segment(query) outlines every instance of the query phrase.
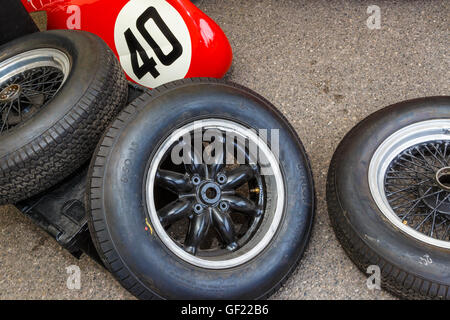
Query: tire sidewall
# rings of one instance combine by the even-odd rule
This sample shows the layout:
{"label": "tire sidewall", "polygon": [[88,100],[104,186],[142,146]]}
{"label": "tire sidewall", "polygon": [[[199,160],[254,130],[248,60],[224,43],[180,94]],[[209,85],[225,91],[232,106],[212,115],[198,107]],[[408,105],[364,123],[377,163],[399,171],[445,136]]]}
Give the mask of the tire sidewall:
{"label": "tire sidewall", "polygon": [[[408,101],[390,106],[368,117],[353,129],[342,141],[335,154],[335,178],[334,182],[338,202],[347,221],[362,241],[380,256],[402,270],[428,280],[446,285],[450,285],[450,250],[433,246],[420,241],[408,235],[391,224],[379,209],[373,199],[368,182],[368,171],[371,158],[381,143],[387,139],[393,133],[409,125],[419,122],[428,120],[450,118],[450,97],[432,97]],[[432,262],[428,262],[427,255]]]}
{"label": "tire sidewall", "polygon": [[[244,298],[251,299],[263,296],[277,285],[289,273],[304,250],[309,236],[313,215],[314,200],[312,179],[307,159],[303,149],[294,132],[286,122],[276,114],[268,103],[249,93],[229,86],[196,84],[185,86],[166,93],[147,104],[121,131],[114,140],[105,166],[102,184],[101,205],[110,237],[119,256],[129,270],[146,287],[164,298]],[[167,249],[153,230],[146,230],[147,206],[145,202],[145,191],[146,173],[150,162],[159,146],[170,133],[187,123],[204,118],[219,118],[235,121],[255,128],[280,129],[279,134],[282,145],[280,149],[280,166],[284,177],[286,198],[284,217],[275,236],[265,250],[252,260],[238,267],[222,270],[208,270],[191,265],[181,260]]]}

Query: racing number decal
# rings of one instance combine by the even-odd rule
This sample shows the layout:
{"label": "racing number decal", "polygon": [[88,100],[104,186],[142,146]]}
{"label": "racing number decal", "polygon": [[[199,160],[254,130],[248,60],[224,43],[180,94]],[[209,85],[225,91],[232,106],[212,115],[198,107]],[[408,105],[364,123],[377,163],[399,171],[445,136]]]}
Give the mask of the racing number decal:
{"label": "racing number decal", "polygon": [[[169,66],[177,60],[182,54],[183,49],[180,43],[172,33],[154,7],[150,7],[137,19],[136,26],[140,33],[151,47],[159,60],[165,65]],[[157,70],[154,58],[149,58],[145,51],[139,43],[129,27],[124,34],[131,56],[131,61],[133,70],[136,76],[140,79],[144,77],[146,73],[150,73],[156,79],[160,74]],[[163,34],[170,43],[173,49],[170,53],[166,55],[147,30],[145,25],[151,18]],[[143,66],[139,66],[137,55],[139,54],[143,62]]]}
{"label": "racing number decal", "polygon": [[163,0],[132,0],[126,4],[117,17],[115,29],[115,42],[121,64],[123,68],[130,78],[142,85],[153,88],[157,86],[173,80],[184,78],[189,68],[191,57],[191,42],[188,29],[179,13],[169,4]]}
{"label": "racing number decal", "polygon": [[[137,27],[141,34],[151,46],[160,61],[166,66],[170,65],[177,59],[181,56],[183,50],[180,43],[173,34],[167,26],[163,20],[154,7],[150,7],[138,18],[137,23]],[[162,51],[158,44],[153,39],[148,31],[145,27],[145,24],[149,19],[153,19],[155,23],[162,32],[173,48],[173,49],[169,54],[165,55]]]}
{"label": "racing number decal", "polygon": [[[131,29],[127,29],[124,34],[128,47],[130,51],[131,59],[131,63],[134,74],[136,75],[138,79],[142,79],[148,72],[156,79],[160,74],[156,68],[156,63],[154,58],[149,58],[145,51],[136,38],[132,32]],[[138,54],[142,60],[142,64],[140,67],[138,60]]]}

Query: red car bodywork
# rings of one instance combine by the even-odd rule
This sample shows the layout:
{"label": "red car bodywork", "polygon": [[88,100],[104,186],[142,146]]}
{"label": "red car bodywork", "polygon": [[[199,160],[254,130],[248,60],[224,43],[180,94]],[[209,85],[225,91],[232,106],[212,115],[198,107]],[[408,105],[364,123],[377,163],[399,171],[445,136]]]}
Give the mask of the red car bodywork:
{"label": "red car bodywork", "polygon": [[224,33],[217,24],[188,0],[32,0],[21,0],[28,12],[39,11],[47,11],[47,29],[77,29],[91,32],[101,37],[115,53],[121,62],[123,68],[129,79],[144,86],[151,87],[181,78],[198,77],[223,77],[231,65],[232,55],[230,44]]}

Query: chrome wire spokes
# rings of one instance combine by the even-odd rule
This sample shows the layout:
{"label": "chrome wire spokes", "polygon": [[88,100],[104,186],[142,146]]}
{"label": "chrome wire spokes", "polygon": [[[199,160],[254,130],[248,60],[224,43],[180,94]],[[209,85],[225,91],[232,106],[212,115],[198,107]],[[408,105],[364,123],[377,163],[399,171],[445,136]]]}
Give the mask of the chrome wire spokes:
{"label": "chrome wire spokes", "polygon": [[398,155],[389,166],[385,178],[385,191],[386,197],[393,210],[401,220],[403,224],[432,238],[450,242],[450,141],[431,141],[412,146]]}
{"label": "chrome wire spokes", "polygon": [[385,139],[379,146],[373,155],[369,164],[368,179],[371,194],[380,211],[397,229],[422,242],[442,248],[450,249],[449,221],[450,217],[450,162],[450,119],[434,119],[415,123],[398,130]]}
{"label": "chrome wire spokes", "polygon": [[53,67],[39,67],[25,71],[15,76],[4,83],[0,87],[0,134],[7,131],[29,118],[52,99],[58,91],[64,79],[64,75],[60,69]]}
{"label": "chrome wire spokes", "polygon": [[70,71],[70,60],[66,54],[56,49],[49,48],[47,49],[37,49],[22,53],[0,62],[0,134],[6,133],[16,126],[30,118],[50,102],[61,88],[67,78]]}

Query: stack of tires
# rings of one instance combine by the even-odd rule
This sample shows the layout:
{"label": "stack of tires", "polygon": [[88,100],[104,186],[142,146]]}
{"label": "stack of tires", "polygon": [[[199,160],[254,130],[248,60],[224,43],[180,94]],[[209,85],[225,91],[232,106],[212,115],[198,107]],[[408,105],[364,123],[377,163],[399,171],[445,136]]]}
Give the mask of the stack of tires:
{"label": "stack of tires", "polygon": [[89,159],[103,132],[127,101],[128,88],[126,79],[117,60],[112,52],[101,39],[90,33],[67,31],[48,31],[19,38],[1,47],[0,54],[0,204],[15,203],[44,191],[71,174]]}
{"label": "stack of tires", "polygon": [[[141,299],[165,298],[170,299],[254,299],[267,297],[277,290],[297,266],[308,242],[313,220],[315,203],[312,175],[307,155],[295,131],[277,109],[265,99],[247,88],[215,79],[189,79],[179,80],[145,92],[127,106],[128,82],[114,54],[102,40],[93,34],[77,31],[49,31],[25,36],[0,47],[0,204],[13,204],[43,192],[65,179],[90,160],[86,191],[86,206],[90,232],[97,250],[105,265],[125,288]],[[339,146],[331,162],[328,176],[327,197],[330,219],[338,238],[351,259],[364,271],[372,264],[380,268],[383,287],[404,298],[429,298],[450,299],[450,103],[449,97],[432,97],[408,101],[388,107],[370,116],[350,131]]]}
{"label": "stack of tires", "polygon": [[[87,211],[90,231],[97,250],[106,266],[126,289],[141,299],[162,298],[242,298],[251,299],[267,297],[279,288],[296,267],[308,242],[314,214],[314,195],[312,175],[306,153],[294,130],[276,108],[259,95],[241,86],[214,79],[192,79],[180,80],[146,92],[126,107],[128,84],[119,63],[110,49],[96,35],[77,31],[49,31],[22,37],[0,48],[0,204],[16,203],[46,190],[61,181],[91,159],[87,190]],[[173,161],[171,155],[176,148],[185,146],[182,137],[194,137],[197,123],[201,123],[200,135],[212,129],[217,136],[208,142],[233,146],[232,161],[238,148],[245,162],[227,164],[225,151],[214,151],[216,161],[208,164],[197,158],[209,147],[201,143],[201,150],[183,149],[184,165]],[[276,138],[283,142],[282,150],[272,150],[271,144]],[[256,133],[260,128],[269,132],[267,139],[261,139]],[[255,144],[262,158],[252,154],[249,144]]]}

